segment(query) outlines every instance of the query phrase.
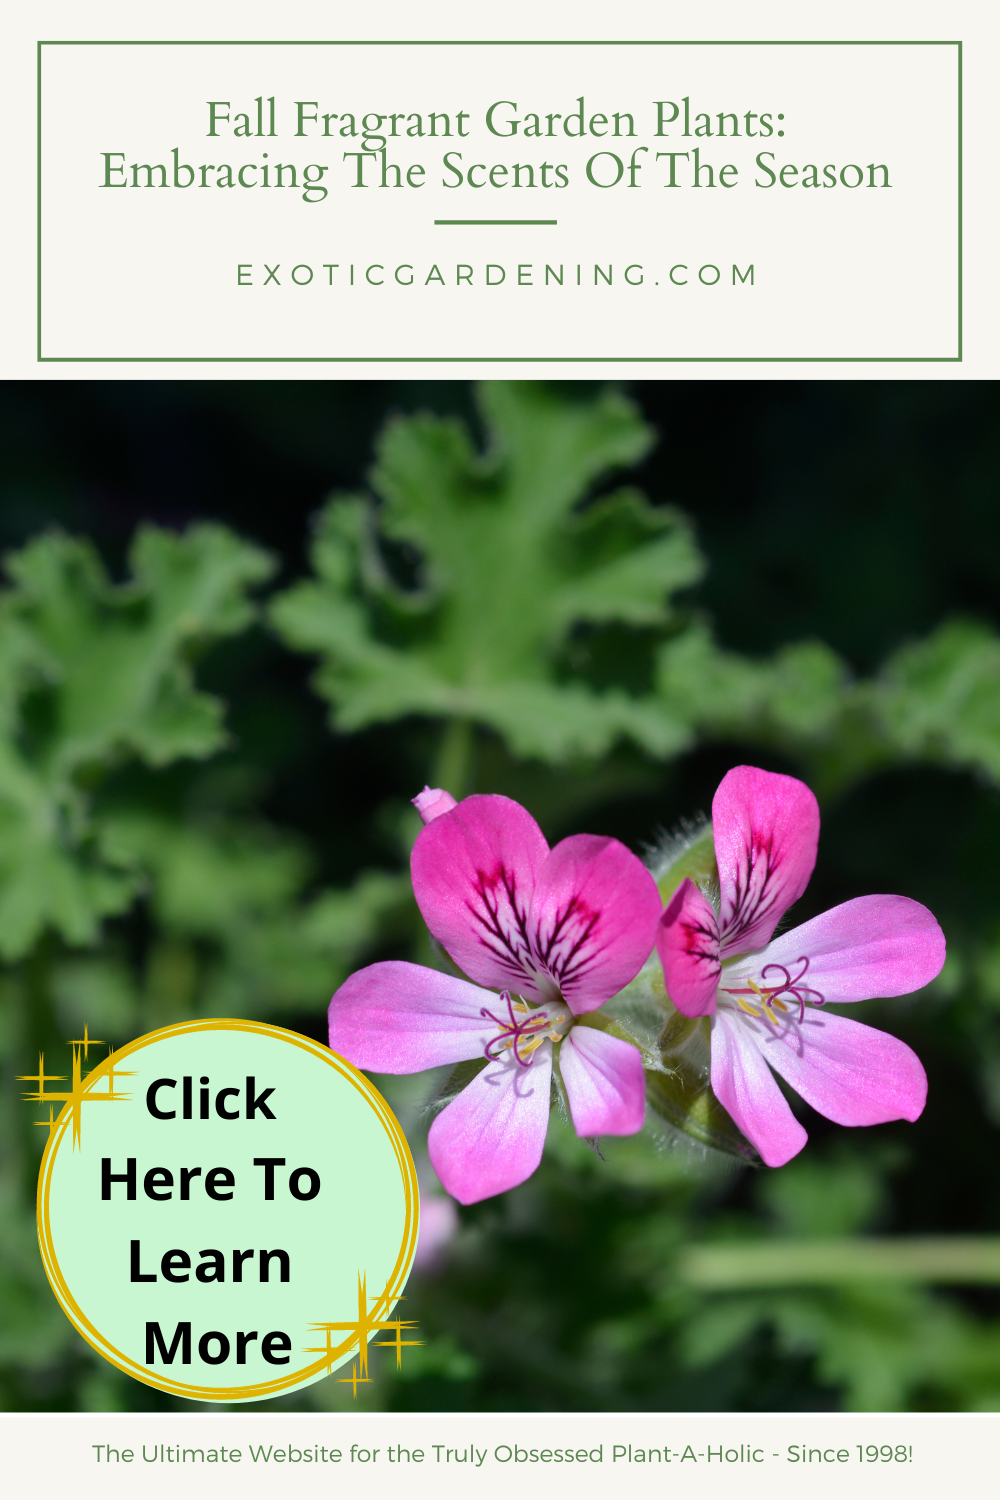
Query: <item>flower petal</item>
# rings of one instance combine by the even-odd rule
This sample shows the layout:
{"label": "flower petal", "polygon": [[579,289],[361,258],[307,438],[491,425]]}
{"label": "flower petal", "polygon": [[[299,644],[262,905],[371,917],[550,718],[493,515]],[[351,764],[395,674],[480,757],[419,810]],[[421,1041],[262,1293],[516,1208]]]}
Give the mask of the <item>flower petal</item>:
{"label": "flower petal", "polygon": [[719,929],[715,911],[708,900],[690,879],[684,879],[660,918],[656,938],[656,948],[663,967],[667,996],[682,1014],[693,1017],[714,1013],[716,1007],[716,997],[721,969]]}
{"label": "flower petal", "polygon": [[776,1167],[783,1165],[800,1151],[806,1143],[807,1133],[792,1113],[765,1061],[751,1028],[765,1023],[744,1022],[730,1011],[718,1010],[712,1020],[711,1055],[711,1081],[713,1092],[747,1138],[753,1143],[766,1165]]}
{"label": "flower petal", "polygon": [[632,980],[651,953],[662,904],[655,882],[641,861],[616,839],[577,834],[556,845],[539,869],[527,925],[537,968],[552,977],[573,1013],[582,1014],[596,1008]]}
{"label": "flower petal", "polygon": [[546,1043],[536,1051],[532,1065],[527,1069],[507,1059],[487,1066],[436,1118],[428,1135],[428,1150],[435,1171],[448,1192],[465,1205],[516,1187],[534,1172],[541,1159],[550,1110],[551,1045]]}
{"label": "flower petal", "polygon": [[574,1026],[563,1041],[560,1051],[560,1067],[574,1127],[580,1137],[634,1134],[642,1127],[645,1115],[645,1082],[640,1051],[630,1043],[588,1026]]}
{"label": "flower petal", "polygon": [[[762,951],[735,964],[726,973],[762,975],[767,964],[783,965],[795,976],[803,958],[808,958],[808,967],[801,972],[802,983],[820,994],[827,1003],[842,1003],[907,994],[929,983],[941,970],[946,954],[945,936],[929,909],[904,896],[872,895],[848,901],[779,936]],[[762,977],[765,985],[778,977],[775,971]]]}
{"label": "flower petal", "polygon": [[463,971],[479,983],[538,999],[549,992],[546,984],[539,987],[527,933],[528,915],[537,874],[550,850],[539,828],[524,807],[500,795],[478,795],[469,797],[428,824],[418,836],[410,859],[415,898],[429,929]]}
{"label": "flower petal", "polygon": [[801,1024],[793,1022],[770,1037],[761,1050],[769,1063],[810,1105],[827,1118],[846,1126],[867,1126],[899,1119],[916,1120],[923,1110],[927,1092],[927,1077],[918,1057],[905,1043],[883,1032],[830,1012],[808,1009]]}
{"label": "flower petal", "polygon": [[407,1073],[482,1056],[487,1042],[498,1028],[479,1014],[483,1006],[495,1002],[495,996],[463,980],[414,964],[393,961],[375,964],[354,973],[335,993],[329,1005],[329,1046],[356,1066],[386,1073]]}
{"label": "flower petal", "polygon": [[804,892],[815,864],[819,832],[819,809],[814,795],[805,784],[791,777],[741,765],[725,775],[713,799],[712,814],[714,840],[720,880],[721,906],[720,924],[723,955],[762,947],[769,940],[780,917]]}

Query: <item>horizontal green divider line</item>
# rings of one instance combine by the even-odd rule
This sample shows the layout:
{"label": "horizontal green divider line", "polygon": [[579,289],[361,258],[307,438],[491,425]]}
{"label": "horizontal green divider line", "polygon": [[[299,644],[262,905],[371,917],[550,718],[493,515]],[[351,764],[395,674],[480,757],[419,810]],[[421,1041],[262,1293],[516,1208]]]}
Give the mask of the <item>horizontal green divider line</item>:
{"label": "horizontal green divider line", "polygon": [[880,1280],[953,1284],[1000,1284],[1000,1237],[940,1237],[859,1238],[774,1240],[687,1246],[680,1254],[676,1267],[681,1280],[704,1291],[786,1287]]}

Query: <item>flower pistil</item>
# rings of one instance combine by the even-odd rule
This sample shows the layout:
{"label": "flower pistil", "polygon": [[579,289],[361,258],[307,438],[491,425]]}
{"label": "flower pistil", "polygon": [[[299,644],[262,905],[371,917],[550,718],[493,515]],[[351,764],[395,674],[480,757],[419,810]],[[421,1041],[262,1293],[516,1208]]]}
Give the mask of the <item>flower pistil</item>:
{"label": "flower pistil", "polygon": [[507,1005],[509,1020],[498,1018],[487,1008],[481,1008],[480,1015],[490,1020],[499,1028],[498,1033],[486,1042],[483,1053],[491,1061],[496,1061],[504,1050],[511,1049],[515,1060],[522,1067],[530,1067],[534,1053],[544,1040],[559,1042],[574,1018],[568,1007],[559,1003],[549,1004],[543,1009],[529,1007],[522,999],[513,1000],[509,990],[503,990],[498,998]]}
{"label": "flower pistil", "polygon": [[[762,968],[760,985],[747,976],[747,987],[739,988],[720,987],[720,993],[735,997],[735,1003],[743,1012],[757,1019],[762,1018],[777,1022],[773,1014],[774,1009],[785,1014],[790,1007],[778,997],[787,993],[793,996],[799,1007],[799,1023],[804,1020],[806,999],[811,1004],[819,1005],[825,1003],[824,996],[816,990],[801,983],[809,967],[809,957],[801,956],[792,962],[802,966],[794,979],[785,965],[771,962]],[[777,970],[783,977],[779,984],[766,984],[768,972]],[[751,994],[756,996],[762,1008],[758,1009],[754,1002],[740,998]]]}

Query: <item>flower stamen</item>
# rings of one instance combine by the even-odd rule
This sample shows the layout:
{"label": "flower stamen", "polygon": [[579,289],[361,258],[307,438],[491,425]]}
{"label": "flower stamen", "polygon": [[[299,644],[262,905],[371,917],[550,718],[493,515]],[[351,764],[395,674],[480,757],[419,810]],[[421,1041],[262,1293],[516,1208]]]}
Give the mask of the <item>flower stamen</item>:
{"label": "flower stamen", "polygon": [[[763,1019],[762,1012],[741,998],[737,998],[737,1004],[738,1008],[748,1015],[756,1019]],[[730,991],[726,993],[734,993],[736,992]]]}
{"label": "flower stamen", "polygon": [[[787,1013],[789,1006],[777,998],[784,994],[792,995],[799,1006],[799,1023],[803,1022],[806,1000],[811,1004],[825,1004],[825,998],[821,993],[801,983],[809,967],[809,957],[801,956],[793,962],[801,967],[793,980],[788,967],[778,963],[770,963],[762,969],[760,986],[751,979],[747,980],[748,988],[723,989],[723,993],[735,996],[739,1007],[749,1014],[760,1018],[760,1014],[737,997],[753,993],[763,1005],[765,1018],[777,1022],[773,1010]],[[783,978],[780,984],[766,984],[766,976],[771,971],[779,971]]]}
{"label": "flower stamen", "polygon": [[510,991],[501,991],[500,998],[507,1005],[509,1020],[500,1019],[485,1007],[480,1010],[481,1017],[490,1019],[499,1029],[498,1034],[488,1041],[484,1049],[485,1056],[491,1061],[497,1061],[503,1051],[511,1048],[515,1061],[522,1067],[530,1067],[533,1053],[547,1037],[558,1041],[560,1034],[545,1010],[532,1010],[520,1000],[514,1005]]}

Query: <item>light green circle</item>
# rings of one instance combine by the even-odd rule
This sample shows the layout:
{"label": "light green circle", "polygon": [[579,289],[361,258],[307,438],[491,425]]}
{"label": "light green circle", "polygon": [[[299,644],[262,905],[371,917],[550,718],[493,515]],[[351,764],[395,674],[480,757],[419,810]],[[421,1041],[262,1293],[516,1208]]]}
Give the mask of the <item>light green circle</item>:
{"label": "light green circle", "polygon": [[[66,1313],[90,1344],[117,1366],[150,1385],[192,1399],[230,1402],[263,1399],[309,1384],[352,1360],[362,1374],[371,1337],[401,1345],[415,1335],[391,1326],[416,1245],[418,1195],[412,1159],[397,1121],[366,1077],[327,1048],[294,1033],[250,1022],[214,1021],[171,1027],[139,1039],[93,1069],[64,1108],[50,1136],[39,1177],[39,1237],[48,1277]],[[265,1197],[268,1170],[253,1159],[284,1159],[273,1167],[273,1200]],[[148,1091],[164,1078],[152,1104],[176,1118],[157,1119],[149,1108]],[[184,1119],[185,1078],[190,1078],[190,1118]],[[147,1175],[156,1169],[169,1173],[171,1181]],[[200,1118],[204,1087],[208,1119]]]}

